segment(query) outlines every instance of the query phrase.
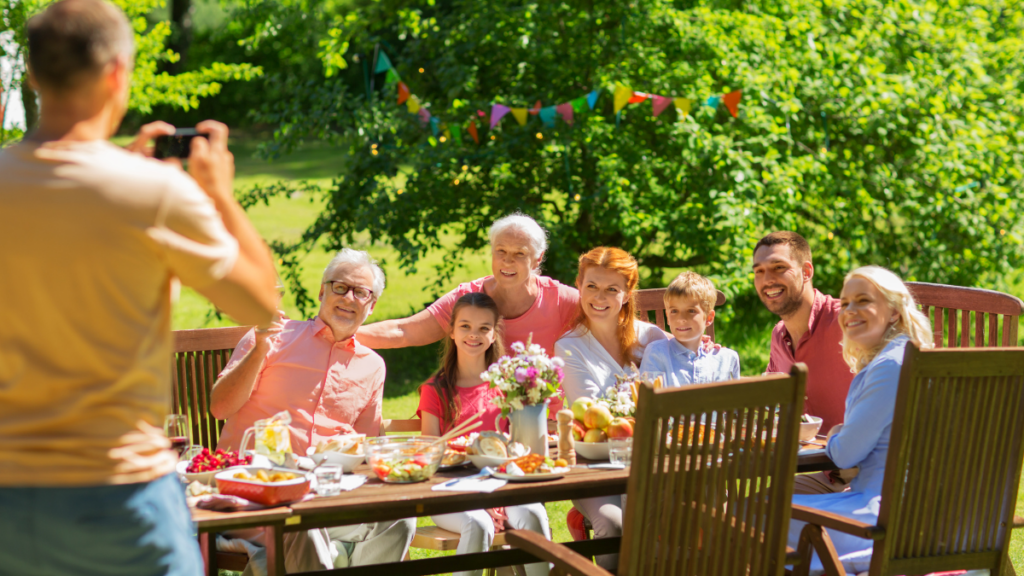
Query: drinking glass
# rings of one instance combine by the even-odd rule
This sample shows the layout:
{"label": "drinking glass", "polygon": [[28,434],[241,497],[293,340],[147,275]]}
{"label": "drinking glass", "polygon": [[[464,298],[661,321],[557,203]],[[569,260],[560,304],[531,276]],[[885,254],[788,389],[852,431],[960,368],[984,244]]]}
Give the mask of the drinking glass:
{"label": "drinking glass", "polygon": [[611,464],[620,464],[624,466],[629,466],[631,462],[632,440],[631,436],[626,438],[615,438],[609,439],[609,459]]}
{"label": "drinking glass", "polygon": [[653,388],[656,390],[667,386],[666,374],[662,372],[650,371],[640,373],[640,377],[643,382],[651,383]]}
{"label": "drinking glass", "polygon": [[171,442],[171,446],[181,457],[186,449],[191,445],[191,438],[190,429],[187,416],[182,414],[171,414],[165,417],[164,426],[164,430],[166,435]]}
{"label": "drinking glass", "polygon": [[342,470],[341,466],[335,465],[322,465],[313,470],[317,481],[317,494],[321,496],[333,496],[340,493]]}

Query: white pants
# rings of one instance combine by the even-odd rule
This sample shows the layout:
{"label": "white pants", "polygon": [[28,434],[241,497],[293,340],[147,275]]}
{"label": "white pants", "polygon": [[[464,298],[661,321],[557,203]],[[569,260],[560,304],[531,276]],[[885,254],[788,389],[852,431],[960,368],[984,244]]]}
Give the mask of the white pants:
{"label": "white pants", "polygon": [[[415,535],[416,523],[415,518],[401,520],[327,528],[284,534],[284,551],[286,572],[299,572],[329,569],[337,567],[358,566],[402,561]],[[265,532],[262,528],[249,531],[236,531],[228,537],[239,538],[256,545],[250,548],[250,561],[242,576],[261,576],[266,574]]]}
{"label": "white pants", "polygon": [[[476,510],[472,511],[433,516],[432,519],[439,528],[461,534],[457,550],[458,554],[482,552],[489,550],[494,540],[495,530],[492,518],[485,510]],[[514,529],[529,530],[539,533],[550,539],[550,529],[545,507],[541,502],[526,505],[506,507],[505,512],[508,517],[508,525]],[[528,576],[547,576],[549,572],[548,563],[533,563],[525,566]],[[482,576],[483,570],[456,572],[452,576]]]}
{"label": "white pants", "polygon": [[[623,495],[572,500],[573,505],[589,520],[592,526],[595,539],[600,538],[620,537],[622,535],[623,513],[626,497]],[[596,555],[595,561],[598,566],[610,571],[618,570],[619,554]]]}

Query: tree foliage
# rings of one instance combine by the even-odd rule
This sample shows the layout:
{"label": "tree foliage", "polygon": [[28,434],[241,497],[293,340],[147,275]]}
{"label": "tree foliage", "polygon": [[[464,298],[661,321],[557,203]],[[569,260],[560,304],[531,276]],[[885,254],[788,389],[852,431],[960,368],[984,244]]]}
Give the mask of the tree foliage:
{"label": "tree foliage", "polygon": [[[173,75],[158,70],[160,63],[177,61],[179,55],[165,46],[172,29],[166,20],[151,24],[146,16],[159,6],[164,5],[164,0],[111,0],[125,11],[135,31],[136,50],[129,108],[146,114],[159,105],[168,105],[185,110],[198,107],[200,99],[219,94],[223,82],[234,80],[248,81],[262,74],[262,68],[249,63],[227,64],[214,62],[200,69]],[[17,68],[16,78],[24,79],[27,39],[25,26],[28,19],[55,0],[0,0],[0,35],[6,33],[12,41],[6,53],[0,43],[0,55],[8,57]],[[7,93],[12,86],[0,86]],[[22,90],[28,90],[27,83],[22,82]]]}
{"label": "tree foliage", "polygon": [[[311,133],[349,143],[345,168],[329,191],[328,208],[295,245],[276,247],[283,255],[321,242],[334,249],[366,234],[395,246],[405,267],[412,270],[426,251],[443,249],[441,238],[449,232],[458,243],[441,276],[458,263],[458,251],[482,248],[491,220],[518,209],[537,218],[552,234],[545,270],[564,281],[573,281],[577,255],[593,246],[614,245],[631,251],[650,272],[647,282],[660,283],[662,270],[684,267],[710,274],[727,293],[750,291],[751,248],[761,235],[775,229],[793,229],[808,237],[816,254],[817,285],[835,292],[845,272],[862,263],[889,266],[907,279],[966,285],[986,283],[1022,265],[1020,192],[1024,159],[1021,128],[1024,7],[999,0],[960,1],[796,0],[744,2],[637,0],[633,3],[599,0],[530,3],[463,0],[426,5],[386,0],[361,4],[336,20],[321,43],[323,70],[289,99],[278,103],[262,116],[278,123],[277,150],[286,150]],[[595,109],[577,115],[575,126],[543,127],[535,116],[522,128],[509,116],[492,132],[479,117],[481,144],[440,142],[395,100],[394,88],[375,75],[373,92],[349,88],[376,45],[384,49],[409,87],[442,121],[464,123],[495,102],[516,106],[561,104],[599,88],[605,89]],[[618,82],[640,91],[698,99],[743,89],[740,117],[733,119],[724,108],[697,107],[682,119],[673,109],[654,119],[649,102],[628,106],[616,120],[608,88]],[[349,85],[330,72],[347,60]]]}

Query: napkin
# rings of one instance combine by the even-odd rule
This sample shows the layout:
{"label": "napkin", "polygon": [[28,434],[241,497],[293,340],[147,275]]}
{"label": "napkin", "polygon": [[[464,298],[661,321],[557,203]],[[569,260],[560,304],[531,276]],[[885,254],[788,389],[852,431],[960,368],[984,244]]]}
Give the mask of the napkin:
{"label": "napkin", "polygon": [[439,491],[474,492],[490,493],[508,483],[504,480],[489,478],[467,478],[454,481],[450,481],[432,486],[432,490]]}

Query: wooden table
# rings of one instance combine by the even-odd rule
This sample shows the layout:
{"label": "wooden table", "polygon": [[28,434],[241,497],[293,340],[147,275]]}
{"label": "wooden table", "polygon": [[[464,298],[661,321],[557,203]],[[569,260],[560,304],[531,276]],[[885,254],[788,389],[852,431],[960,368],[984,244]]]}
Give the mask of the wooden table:
{"label": "wooden table", "polygon": [[[282,533],[336,526],[402,519],[495,507],[625,494],[629,470],[574,468],[561,479],[541,482],[511,483],[491,493],[432,491],[434,485],[477,472],[471,466],[436,474],[425,482],[409,484],[385,484],[374,476],[368,465],[363,464],[355,472],[369,477],[363,487],[331,497],[322,497],[284,507],[252,512],[224,513],[197,510],[193,512],[209,573],[216,574],[216,551],[212,533],[233,529],[261,526],[268,527],[267,549],[268,571],[271,576],[284,575]],[[520,549],[410,561],[386,566],[387,575],[425,574],[511,565],[536,561]],[[822,451],[809,447],[798,455],[798,473],[835,468]],[[606,550],[617,544],[616,538],[569,543],[570,547],[585,555]],[[385,567],[379,565],[306,573],[310,574],[381,575]]]}

